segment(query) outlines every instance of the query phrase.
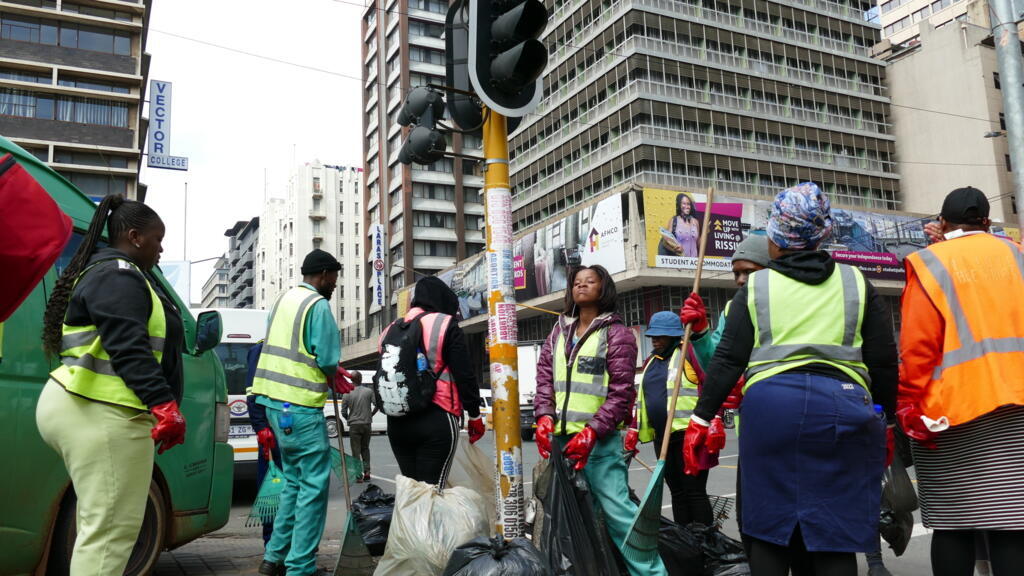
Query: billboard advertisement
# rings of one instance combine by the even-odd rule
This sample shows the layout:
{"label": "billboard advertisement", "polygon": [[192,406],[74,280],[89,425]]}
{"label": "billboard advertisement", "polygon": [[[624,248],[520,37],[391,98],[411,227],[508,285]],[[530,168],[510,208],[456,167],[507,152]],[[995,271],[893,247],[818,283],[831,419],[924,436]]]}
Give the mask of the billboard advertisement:
{"label": "billboard advertisement", "polygon": [[513,275],[517,301],[524,301],[565,290],[567,266],[578,257],[580,263],[585,266],[602,265],[612,274],[623,272],[626,268],[622,205],[622,196],[616,195],[569,215],[555,223],[526,234],[515,241],[513,249]]}
{"label": "billboard advertisement", "polygon": [[[643,194],[648,261],[648,266],[659,268],[696,269],[699,249],[699,241],[707,199],[706,195],[648,188],[644,188]],[[742,240],[742,229],[743,203],[719,198],[712,205],[704,265],[705,269],[712,271],[726,271],[731,269],[730,258],[738,242]]]}

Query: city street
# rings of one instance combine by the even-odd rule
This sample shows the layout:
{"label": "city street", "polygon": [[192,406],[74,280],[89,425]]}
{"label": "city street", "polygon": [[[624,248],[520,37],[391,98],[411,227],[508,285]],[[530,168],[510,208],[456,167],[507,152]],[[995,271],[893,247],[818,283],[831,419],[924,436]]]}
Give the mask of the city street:
{"label": "city street", "polygon": [[[255,492],[255,487],[236,484],[230,523],[219,531],[172,552],[164,552],[154,574],[158,576],[195,576],[217,574],[254,574],[262,556],[262,544],[259,528],[246,528],[245,523]],[[897,559],[883,543],[886,564],[895,576],[924,576],[930,573],[929,551],[930,537],[917,516],[913,540],[904,555]],[[326,529],[320,548],[320,567],[334,568],[346,517],[342,485],[333,477]],[[731,432],[719,466],[711,472],[708,487],[708,494],[733,497],[735,493],[737,441]],[[394,479],[398,469],[385,436],[379,435],[372,438],[372,481],[388,492],[394,492]],[[630,470],[630,484],[636,492],[642,494],[650,478],[650,473],[635,461]],[[524,468],[531,471],[539,458],[533,441],[524,444]],[[640,456],[644,463],[653,466],[656,460],[651,445],[645,445]],[[724,523],[724,531],[734,538],[738,537],[734,515]],[[487,452],[494,451],[493,435],[489,432],[479,445]],[[669,493],[666,488],[663,498],[663,512],[671,517]],[[532,495],[532,477],[527,473],[526,494]],[[362,492],[365,484],[354,484],[353,498]],[[867,574],[864,559],[860,556],[861,574]]]}

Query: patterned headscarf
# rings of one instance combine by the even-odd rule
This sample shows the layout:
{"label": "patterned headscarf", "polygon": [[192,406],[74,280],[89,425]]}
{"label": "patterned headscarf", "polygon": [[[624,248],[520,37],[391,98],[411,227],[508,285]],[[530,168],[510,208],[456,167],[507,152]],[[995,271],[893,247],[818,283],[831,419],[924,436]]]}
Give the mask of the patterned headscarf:
{"label": "patterned headscarf", "polygon": [[826,239],[830,236],[832,228],[832,220],[829,200],[814,182],[804,182],[780,192],[775,198],[767,226],[767,234],[770,240],[782,249],[805,250],[814,250]]}

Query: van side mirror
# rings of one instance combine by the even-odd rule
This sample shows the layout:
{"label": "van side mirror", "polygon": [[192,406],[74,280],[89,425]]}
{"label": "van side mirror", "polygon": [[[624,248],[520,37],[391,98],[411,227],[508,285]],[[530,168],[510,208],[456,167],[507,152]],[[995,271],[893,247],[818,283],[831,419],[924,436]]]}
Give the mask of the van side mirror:
{"label": "van side mirror", "polygon": [[197,319],[196,336],[196,346],[195,354],[200,354],[206,351],[214,348],[221,342],[222,334],[222,320],[218,311],[207,311],[199,314]]}

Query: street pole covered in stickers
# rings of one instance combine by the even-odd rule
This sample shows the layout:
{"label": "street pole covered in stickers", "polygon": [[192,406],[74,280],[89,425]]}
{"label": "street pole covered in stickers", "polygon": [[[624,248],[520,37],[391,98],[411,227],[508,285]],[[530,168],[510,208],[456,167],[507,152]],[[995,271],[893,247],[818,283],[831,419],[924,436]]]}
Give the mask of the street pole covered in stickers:
{"label": "street pole covered in stickers", "polygon": [[547,23],[547,10],[539,0],[512,0],[500,3],[489,0],[469,0],[468,68],[469,78],[476,95],[484,103],[483,118],[484,167],[488,286],[488,339],[497,468],[497,534],[507,539],[523,536],[524,527],[524,493],[518,380],[516,307],[513,280],[513,256],[512,203],[509,177],[508,118],[520,118],[535,109],[543,92],[539,79],[547,64],[547,48],[538,40]]}

